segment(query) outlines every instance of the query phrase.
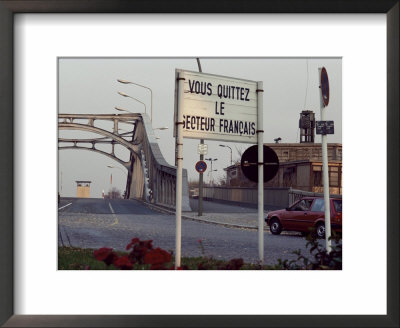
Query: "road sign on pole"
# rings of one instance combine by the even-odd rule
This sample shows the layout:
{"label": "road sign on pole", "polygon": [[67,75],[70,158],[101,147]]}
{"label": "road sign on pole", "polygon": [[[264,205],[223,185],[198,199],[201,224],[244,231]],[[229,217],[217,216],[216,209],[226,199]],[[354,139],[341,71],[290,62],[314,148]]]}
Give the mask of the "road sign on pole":
{"label": "road sign on pole", "polygon": [[[178,94],[176,92],[176,98],[182,98],[183,134],[183,138],[202,139],[250,143],[257,143],[257,105],[258,101],[257,92],[257,82],[229,77],[203,73],[183,70],[176,70],[176,74],[179,74],[185,77],[184,84],[184,90]],[[175,116],[177,109],[175,105]],[[179,101],[175,101],[176,106]]]}
{"label": "road sign on pole", "polygon": [[259,262],[260,265],[263,264],[264,258],[264,186],[263,182],[264,178],[263,161],[264,161],[263,142],[263,91],[263,82],[258,82],[256,91],[257,95],[257,139],[258,157],[259,161],[258,166],[258,240]]}
{"label": "road sign on pole", "polygon": [[329,103],[329,98],[330,94],[329,89],[329,81],[327,72],[325,68],[326,67],[322,67],[320,74],[320,84],[322,99],[323,105],[326,107]]}
{"label": "road sign on pole", "polygon": [[207,167],[207,165],[205,161],[201,160],[199,161],[195,164],[195,168],[197,172],[202,173],[204,173],[206,171]]}
{"label": "road sign on pole", "polygon": [[[257,146],[250,146],[243,154],[241,160],[241,166],[243,174],[250,180],[256,182],[258,181],[258,153]],[[271,180],[275,176],[278,171],[279,167],[279,160],[277,155],[273,149],[269,147],[264,145],[263,148],[263,163],[262,161],[263,169],[263,182],[267,182]]]}
{"label": "road sign on pole", "polygon": [[198,144],[198,154],[203,155],[207,155],[208,151],[208,145],[203,143],[199,143],[201,144]]}
{"label": "road sign on pole", "polygon": [[324,135],[329,134],[334,134],[334,121],[316,121],[316,134],[320,134]]}
{"label": "road sign on pole", "polygon": [[177,69],[175,74],[176,78],[175,92],[174,133],[177,148],[176,155],[177,170],[176,191],[176,242],[175,269],[180,265],[181,248],[182,176],[182,148],[183,138],[204,139],[250,143],[258,143],[258,158],[262,162],[258,164],[258,219],[259,253],[260,263],[262,263],[264,254],[263,233],[264,216],[263,177],[263,102],[263,83],[241,79],[181,70]]}
{"label": "road sign on pole", "polygon": [[[323,186],[324,194],[325,216],[325,231],[326,249],[329,254],[332,248],[330,239],[331,233],[330,208],[329,195],[330,195],[329,188],[329,173],[328,162],[327,139],[327,135],[322,133],[322,151],[323,173]],[[329,102],[329,85],[328,76],[325,67],[319,68],[320,92],[320,101],[321,117],[321,121],[325,121],[325,115],[326,107]]]}

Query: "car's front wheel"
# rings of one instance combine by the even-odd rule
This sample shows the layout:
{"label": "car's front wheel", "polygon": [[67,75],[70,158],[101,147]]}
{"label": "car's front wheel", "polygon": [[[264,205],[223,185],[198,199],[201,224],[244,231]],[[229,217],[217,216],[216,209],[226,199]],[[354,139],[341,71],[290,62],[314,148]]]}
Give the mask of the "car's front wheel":
{"label": "car's front wheel", "polygon": [[274,218],[270,220],[270,229],[271,233],[275,235],[279,235],[280,234],[282,230],[282,226],[278,219]]}
{"label": "car's front wheel", "polygon": [[317,224],[316,229],[316,234],[317,238],[323,239],[324,237],[325,239],[325,224],[321,222]]}

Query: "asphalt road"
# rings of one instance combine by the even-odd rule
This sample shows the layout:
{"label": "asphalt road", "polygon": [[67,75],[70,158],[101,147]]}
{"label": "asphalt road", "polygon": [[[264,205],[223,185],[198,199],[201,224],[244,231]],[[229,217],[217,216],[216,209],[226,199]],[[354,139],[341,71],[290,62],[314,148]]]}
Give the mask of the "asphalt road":
{"label": "asphalt road", "polygon": [[[119,250],[123,250],[132,238],[137,237],[143,240],[153,239],[153,246],[162,248],[171,251],[175,251],[175,216],[161,213],[150,209],[136,200],[63,198],[59,205],[59,245],[90,248],[110,247]],[[201,240],[204,248],[204,255],[219,259],[243,258],[246,263],[258,263],[258,238],[257,231],[253,230],[234,228],[187,220],[182,220],[182,256],[201,256],[202,252],[199,240]],[[264,264],[276,264],[278,258],[285,259],[296,258],[290,253],[301,248],[303,254],[308,254],[306,247],[306,240],[299,235],[284,235],[274,236],[267,232],[264,235]],[[223,204],[224,212],[238,210],[238,207]],[[255,211],[252,209],[240,208],[244,211]]]}
{"label": "asphalt road", "polygon": [[[258,204],[245,203],[217,200],[219,201],[207,201],[203,200],[203,212],[205,213],[209,212],[216,213],[257,213],[258,209]],[[190,205],[193,211],[198,212],[198,198],[194,199],[190,197]],[[264,205],[264,210],[268,211],[280,209],[282,207],[269,205]]]}

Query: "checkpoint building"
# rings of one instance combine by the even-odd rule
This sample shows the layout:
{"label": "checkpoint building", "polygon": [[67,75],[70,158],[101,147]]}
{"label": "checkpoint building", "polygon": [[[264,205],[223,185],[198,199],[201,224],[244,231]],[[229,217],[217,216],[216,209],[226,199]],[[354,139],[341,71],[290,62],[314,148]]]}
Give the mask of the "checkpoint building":
{"label": "checkpoint building", "polygon": [[[313,143],[265,143],[264,145],[273,149],[276,153],[279,159],[279,170],[275,177],[270,181],[264,184],[265,187],[290,187],[301,190],[313,192],[323,192],[322,163],[322,153],[321,144]],[[328,146],[328,160],[330,193],[332,194],[342,194],[342,144],[338,143],[330,143]],[[240,163],[236,163],[224,169],[227,174],[227,186],[250,187],[256,186],[256,183],[249,181],[243,174],[241,168]]]}
{"label": "checkpoint building", "polygon": [[[275,177],[268,182],[264,183],[264,187],[290,188],[319,193],[323,192],[322,157],[322,147],[320,143],[315,143],[315,129],[316,125],[315,114],[311,111],[305,110],[300,113],[299,123],[300,135],[300,143],[279,143],[281,138],[274,139],[276,143],[264,143],[264,145],[274,150],[279,160],[279,168]],[[328,155],[329,186],[330,194],[342,194],[342,143],[328,143],[327,147]],[[227,174],[226,182],[227,186],[250,187],[255,187],[257,184],[247,179],[242,172],[239,162],[224,169]]]}
{"label": "checkpoint building", "polygon": [[90,198],[90,187],[91,181],[76,181],[77,185],[77,196],[75,197],[82,198]]}

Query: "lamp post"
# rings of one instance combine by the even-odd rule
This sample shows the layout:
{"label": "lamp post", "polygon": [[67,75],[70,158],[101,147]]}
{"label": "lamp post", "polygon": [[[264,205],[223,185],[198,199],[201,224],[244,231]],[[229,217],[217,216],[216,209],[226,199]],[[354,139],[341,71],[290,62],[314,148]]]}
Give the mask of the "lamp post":
{"label": "lamp post", "polygon": [[[159,127],[157,128],[153,128],[153,132],[155,130],[166,130],[169,128],[167,127]],[[161,138],[157,136],[156,137],[155,135],[155,139],[158,140]]]}
{"label": "lamp post", "polygon": [[232,166],[232,148],[229,146],[220,144],[219,146],[224,147],[226,147],[230,149],[230,156],[231,154],[230,159],[230,163]]}
{"label": "lamp post", "polygon": [[211,169],[210,173],[211,173],[211,179],[212,177],[212,173],[211,172],[213,172],[213,161],[217,161],[219,159],[213,158],[215,159],[211,158],[206,158],[204,159],[211,162]]}
{"label": "lamp post", "polygon": [[211,173],[219,170],[215,169],[214,170],[210,170],[208,173],[211,185],[212,186],[214,186],[213,173]]}
{"label": "lamp post", "polygon": [[119,111],[125,111],[123,112],[133,113],[131,111],[124,109],[120,107],[115,106],[114,108]]}
{"label": "lamp post", "polygon": [[[121,170],[121,172],[122,170],[124,174],[126,174],[127,179],[128,177],[128,173],[121,168],[120,167],[116,167],[111,165],[107,165],[108,168],[116,168]],[[126,191],[125,189],[124,198],[126,197]],[[111,187],[112,189],[112,184]],[[112,190],[111,191],[112,193]]]}
{"label": "lamp post", "polygon": [[[122,92],[118,91],[118,94],[124,97],[127,97],[137,101],[144,105],[145,109],[145,113],[147,114],[147,109],[145,104],[141,101],[136,98],[133,97]],[[128,112],[132,113],[130,111],[122,109],[118,107],[114,107],[118,110],[120,110]]]}
{"label": "lamp post", "polygon": [[152,121],[152,115],[153,117],[152,111],[153,113],[152,109],[153,97],[152,89],[146,86],[140,84],[125,80],[121,79],[117,79],[118,82],[124,84],[133,84],[144,88],[150,91],[151,99],[151,123]]}
{"label": "lamp post", "polygon": [[[158,128],[154,128],[153,131],[156,130],[166,130],[169,128],[167,127],[160,127]],[[155,135],[155,139],[158,140],[161,138],[157,136],[156,137]]]}

